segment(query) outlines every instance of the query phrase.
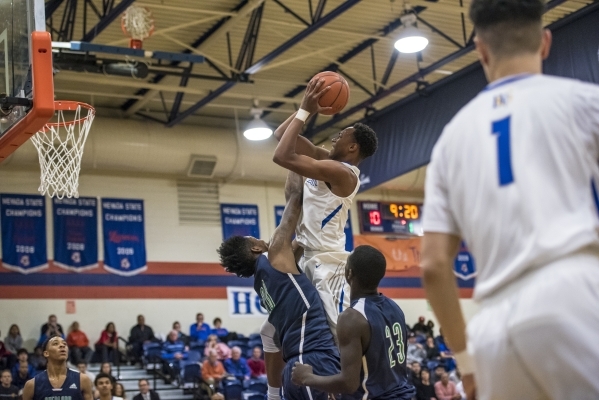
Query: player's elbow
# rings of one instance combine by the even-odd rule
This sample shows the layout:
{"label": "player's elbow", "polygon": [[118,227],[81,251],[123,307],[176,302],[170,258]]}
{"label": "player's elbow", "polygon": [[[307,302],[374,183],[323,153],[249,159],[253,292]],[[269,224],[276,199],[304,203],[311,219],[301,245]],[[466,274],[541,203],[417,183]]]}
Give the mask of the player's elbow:
{"label": "player's elbow", "polygon": [[360,386],[359,377],[356,379],[344,379],[343,384],[338,388],[342,390],[338,391],[342,394],[352,394],[356,392]]}
{"label": "player's elbow", "polygon": [[274,163],[282,167],[285,167],[285,158],[281,152],[277,150],[276,150],[273,156],[273,159],[272,159]]}

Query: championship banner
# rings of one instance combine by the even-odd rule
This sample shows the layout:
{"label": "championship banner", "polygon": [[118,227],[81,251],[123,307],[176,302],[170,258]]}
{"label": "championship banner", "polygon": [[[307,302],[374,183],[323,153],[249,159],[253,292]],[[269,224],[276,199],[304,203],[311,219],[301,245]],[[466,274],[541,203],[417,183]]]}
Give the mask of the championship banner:
{"label": "championship banner", "polygon": [[460,250],[454,262],[454,271],[455,275],[464,280],[468,280],[474,278],[476,275],[476,271],[474,259],[470,252],[469,252],[465,242],[461,241]]}
{"label": "championship banner", "polygon": [[274,206],[275,214],[275,227],[277,227],[279,226],[282,219],[283,214],[285,207],[286,206]]}
{"label": "championship banner", "polygon": [[45,197],[36,195],[0,194],[1,203],[0,207],[2,239],[2,264],[4,268],[26,274],[42,270],[48,267],[46,241]]}
{"label": "championship banner", "polygon": [[229,316],[237,318],[242,317],[265,317],[269,315],[266,309],[262,308],[259,297],[252,287],[235,287],[229,286],[227,289],[227,297],[229,313]]}
{"label": "championship banner", "polygon": [[258,210],[258,205],[228,204],[221,204],[221,220],[223,236],[223,240],[225,240],[232,236],[252,236],[258,238],[260,237]]}
{"label": "championship banner", "polygon": [[124,276],[130,276],[135,275],[147,269],[145,244],[144,223],[143,200],[114,199],[102,198],[102,211],[104,246],[104,268],[113,273]]}
{"label": "championship banner", "polygon": [[53,198],[54,263],[58,266],[71,271],[80,272],[98,267],[97,202],[97,198]]}

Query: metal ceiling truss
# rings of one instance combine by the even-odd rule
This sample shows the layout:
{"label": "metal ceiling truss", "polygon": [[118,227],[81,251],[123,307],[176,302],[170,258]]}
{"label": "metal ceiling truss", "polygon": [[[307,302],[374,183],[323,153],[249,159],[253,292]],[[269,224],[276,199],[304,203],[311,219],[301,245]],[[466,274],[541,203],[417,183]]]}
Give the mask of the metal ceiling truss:
{"label": "metal ceiling truss", "polygon": [[[462,46],[456,51],[435,62],[427,67],[418,70],[419,71],[396,83],[384,90],[380,90],[377,94],[339,114],[337,114],[326,122],[313,128],[305,133],[305,137],[312,138],[322,131],[332,127],[339,122],[362,110],[374,110],[373,104],[385,98],[410,84],[421,82],[425,76],[473,51],[475,47],[473,41],[474,31],[470,36],[465,46]],[[546,12],[558,6],[568,0],[553,0],[546,4]],[[438,34],[439,30],[435,28]],[[453,39],[449,40],[453,43]]]}
{"label": "metal ceiling truss", "polygon": [[[360,2],[360,0],[347,0],[339,6],[326,15],[322,17],[317,21],[285,42],[253,64],[245,69],[242,74],[250,75],[258,72],[263,67],[267,65],[276,58],[292,47],[354,6]],[[235,86],[236,82],[227,82],[213,91],[208,95],[167,123],[167,127],[171,127],[181,122],[207,104],[218,97],[223,93]]]}

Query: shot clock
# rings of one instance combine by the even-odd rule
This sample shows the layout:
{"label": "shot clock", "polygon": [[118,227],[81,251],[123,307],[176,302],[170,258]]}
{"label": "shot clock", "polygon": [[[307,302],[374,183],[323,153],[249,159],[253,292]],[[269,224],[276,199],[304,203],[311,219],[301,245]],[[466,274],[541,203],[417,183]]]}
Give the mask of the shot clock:
{"label": "shot clock", "polygon": [[360,211],[360,232],[363,234],[387,234],[410,235],[422,235],[421,214],[421,205],[419,204],[396,202],[381,202],[363,201],[357,203]]}

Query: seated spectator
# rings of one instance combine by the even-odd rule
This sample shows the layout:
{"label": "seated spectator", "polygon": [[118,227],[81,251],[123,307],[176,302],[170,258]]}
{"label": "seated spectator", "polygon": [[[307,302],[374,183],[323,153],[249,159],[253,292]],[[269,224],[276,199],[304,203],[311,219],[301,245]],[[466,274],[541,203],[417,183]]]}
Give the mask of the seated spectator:
{"label": "seated spectator", "polygon": [[429,320],[426,325],[427,329],[426,335],[433,337],[434,337],[434,329],[435,325],[433,321],[431,320]]}
{"label": "seated spectator", "polygon": [[[440,334],[435,338],[435,342],[440,352],[441,360],[444,364],[447,371],[454,371],[456,367],[456,363],[452,353],[450,349],[446,346],[441,327],[440,329]],[[450,380],[452,378],[450,374]]]}
{"label": "seated spectator", "polygon": [[224,367],[227,373],[233,376],[241,383],[247,388],[249,382],[250,376],[250,370],[247,364],[247,360],[241,356],[241,349],[236,346],[231,349],[231,358],[224,361]]}
{"label": "seated spectator", "polygon": [[142,315],[138,315],[137,320],[137,325],[133,326],[130,331],[129,342],[130,347],[131,345],[131,353],[133,357],[133,362],[140,362],[143,354],[143,345],[156,340],[153,330],[150,326],[145,325],[145,317]]}
{"label": "seated spectator", "polygon": [[56,315],[51,314],[48,318],[48,322],[42,325],[40,332],[40,336],[44,336],[49,337],[57,335],[65,338],[64,331],[61,325],[57,323],[57,319]]}
{"label": "seated spectator", "polygon": [[4,343],[6,350],[15,355],[20,348],[22,348],[23,340],[21,336],[19,327],[15,324],[10,326],[9,333],[4,339]]}
{"label": "seated spectator", "polygon": [[96,398],[99,400],[123,400],[122,397],[113,396],[114,390],[114,385],[112,379],[111,381],[111,376],[101,372],[96,376],[94,383],[98,395]]}
{"label": "seated spectator", "polygon": [[72,323],[69,329],[69,333],[66,340],[68,346],[71,353],[71,360],[75,365],[82,361],[86,363],[90,363],[93,353],[89,346],[89,341],[85,333],[79,329],[79,323],[76,321]]}
{"label": "seated spectator", "polygon": [[34,350],[34,353],[30,356],[28,362],[29,360],[30,365],[37,371],[42,371],[46,369],[47,364],[47,360],[43,355],[43,351],[41,346],[36,346]]}
{"label": "seated spectator", "polygon": [[12,376],[11,372],[7,369],[0,372],[0,383],[1,381],[0,390],[0,400],[9,400],[14,399],[16,400],[19,395],[19,388],[12,384]]}
{"label": "seated spectator", "polygon": [[3,369],[12,369],[15,364],[16,364],[17,360],[16,354],[14,354],[7,350],[3,342],[0,341],[0,368]]}
{"label": "seated spectator", "polygon": [[224,361],[226,359],[230,358],[231,354],[231,350],[227,345],[223,343],[218,341],[217,335],[210,335],[205,345],[204,354],[206,356],[208,356],[210,351],[214,349],[217,353],[218,360]]}
{"label": "seated spectator", "polygon": [[[35,376],[36,372],[33,366],[29,364],[29,355],[26,349],[19,349],[17,352],[17,358],[18,362],[14,365],[12,370],[13,382],[17,387],[16,381],[16,377],[18,374],[20,369],[20,365],[23,364],[28,366],[28,375]],[[22,387],[19,388],[22,389]]]}
{"label": "seated spectator", "polygon": [[101,364],[100,372],[101,372],[108,375],[112,377],[113,385],[117,384],[116,383],[116,379],[113,374],[112,372],[111,365],[109,362],[105,362]]}
{"label": "seated spectator", "polygon": [[190,335],[191,341],[200,342],[205,342],[208,338],[211,332],[210,326],[204,322],[204,316],[201,312],[196,315],[196,322],[190,326]]}
{"label": "seated spectator", "polygon": [[435,388],[436,398],[439,400],[461,400],[461,395],[457,391],[455,384],[449,380],[449,375],[445,372],[443,372],[440,381],[436,382],[434,386]]}
{"label": "seated spectator", "polygon": [[160,397],[156,391],[150,390],[149,382],[145,379],[141,379],[138,381],[138,385],[140,393],[133,397],[133,400],[160,400]]}
{"label": "seated spectator", "polygon": [[173,324],[172,329],[178,332],[178,340],[182,341],[186,346],[189,346],[190,342],[190,337],[182,332],[180,323],[176,320]]}
{"label": "seated spectator", "polygon": [[216,390],[220,385],[221,381],[225,378],[227,374],[222,363],[218,359],[217,351],[213,349],[208,352],[208,358],[204,362],[201,369],[202,379],[208,384]]}
{"label": "seated spectator", "polygon": [[432,383],[434,384],[439,381],[441,380],[442,374],[446,372],[445,367],[441,364],[440,364],[435,367],[434,372],[431,378]]}
{"label": "seated spectator", "polygon": [[35,376],[35,372],[31,366],[25,361],[21,361],[14,367],[17,367],[17,372],[15,375],[13,371],[13,381],[14,385],[18,387],[19,390],[22,390],[24,387],[26,382],[31,379]]}
{"label": "seated spectator", "polygon": [[[429,336],[426,341],[425,349],[426,353],[426,358],[429,363],[434,362],[440,362],[441,360],[441,355],[439,349],[435,343],[433,338]],[[428,368],[432,368],[431,364]]]}
{"label": "seated spectator", "polygon": [[416,361],[414,361],[410,364],[408,364],[409,368],[408,373],[408,379],[415,387],[417,382],[421,381],[421,373],[422,371],[421,364]]}
{"label": "seated spectator", "polygon": [[163,345],[161,354],[161,358],[166,361],[163,365],[163,371],[166,376],[166,383],[170,383],[171,379],[175,377],[178,377],[181,370],[180,360],[184,360],[187,359],[187,354],[184,343],[178,339],[178,332],[172,329]]}
{"label": "seated spectator", "polygon": [[127,400],[126,395],[126,391],[122,383],[117,383],[114,389],[114,393],[115,397],[122,398],[123,400]]}
{"label": "seated spectator", "polygon": [[416,335],[421,334],[426,334],[428,330],[428,328],[426,324],[425,323],[425,318],[422,316],[420,316],[417,323],[413,325],[412,330],[412,332],[416,334]]}
{"label": "seated spectator", "polygon": [[117,354],[118,350],[118,335],[116,331],[114,323],[109,322],[101,334],[100,339],[96,342],[95,346],[95,350],[104,364],[106,362],[112,361]]}
{"label": "seated spectator", "polygon": [[80,374],[87,375],[89,378],[91,382],[95,382],[96,375],[94,373],[90,372],[87,369],[88,365],[85,361],[81,361],[77,364],[77,368]]}
{"label": "seated spectator", "polygon": [[416,390],[416,400],[437,400],[434,386],[433,385],[430,380],[430,374],[428,369],[423,368],[421,372],[421,380],[415,384]]}
{"label": "seated spectator", "polygon": [[262,358],[262,350],[259,346],[255,346],[253,350],[252,356],[247,362],[248,366],[250,370],[250,378],[254,379],[265,380],[266,374],[265,362]]}
{"label": "seated spectator", "polygon": [[406,355],[407,363],[410,364],[414,362],[421,364],[423,363],[427,355],[427,353],[423,346],[417,342],[415,334],[411,333],[408,338],[408,343]]}
{"label": "seated spectator", "polygon": [[215,334],[221,341],[225,341],[229,334],[228,330],[224,328],[222,328],[222,321],[219,317],[215,318],[213,322],[214,328],[211,330],[211,334]]}

